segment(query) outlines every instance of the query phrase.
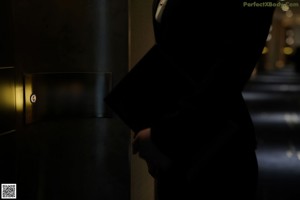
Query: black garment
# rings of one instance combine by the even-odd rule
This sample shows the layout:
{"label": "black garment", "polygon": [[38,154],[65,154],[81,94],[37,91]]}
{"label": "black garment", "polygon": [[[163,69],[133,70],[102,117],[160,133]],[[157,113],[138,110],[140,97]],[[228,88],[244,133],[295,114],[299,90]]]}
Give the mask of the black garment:
{"label": "black garment", "polygon": [[[158,0],[153,2],[153,23],[156,42],[161,52],[170,63],[168,67],[180,72],[183,80],[191,83],[193,90],[190,94],[178,99],[173,99],[178,108],[171,113],[165,113],[151,128],[152,139],[162,152],[175,160],[183,158],[187,153],[201,151],[209,143],[224,132],[224,127],[233,122],[238,127],[240,135],[236,139],[238,143],[242,143],[252,150],[256,148],[256,139],[252,121],[242,95],[242,91],[262,53],[272,20],[274,7],[246,7],[241,0],[224,1],[220,0],[214,1],[214,5],[204,3],[198,1],[193,4],[180,0],[169,0],[166,6],[160,23],[156,22],[154,18]],[[204,7],[210,10],[211,16],[203,11]],[[165,81],[168,82],[168,76]],[[194,139],[200,137],[200,140]]]}
{"label": "black garment", "polygon": [[[212,2],[175,0],[168,0],[161,19],[160,23],[156,22],[155,17],[158,0],[153,1],[153,23],[156,42],[154,48],[156,52],[152,58],[156,58],[155,62],[147,56],[142,59],[142,66],[152,66],[156,71],[148,76],[143,73],[137,73],[153,78],[155,88],[159,85],[172,94],[176,93],[176,87],[180,88],[178,92],[165,108],[158,109],[157,119],[151,118],[151,127],[145,127],[148,122],[135,124],[140,116],[147,115],[151,110],[138,103],[131,104],[129,99],[134,97],[144,99],[150,93],[153,97],[151,108],[155,108],[161,102],[165,103],[167,98],[159,100],[163,95],[152,88],[143,81],[136,82],[141,85],[141,89],[129,94],[128,99],[118,98],[118,95],[125,98],[127,92],[123,92],[122,83],[108,101],[109,104],[117,105],[120,116],[130,122],[137,133],[143,128],[151,128],[151,138],[153,142],[161,152],[171,159],[172,165],[168,170],[156,169],[155,176],[157,187],[158,200],[182,199],[187,200],[202,199],[203,195],[208,194],[208,199],[229,199],[233,200],[249,198],[254,195],[257,180],[256,139],[254,127],[242,94],[243,89],[262,53],[272,20],[273,12],[275,7],[260,7],[245,5],[245,1],[237,0],[216,0]],[[255,4],[261,1],[246,1]],[[161,74],[166,74],[163,83]],[[126,87],[123,91],[127,91],[131,88]],[[132,115],[131,110],[136,110],[132,113],[141,113]],[[241,193],[246,197],[240,198]],[[142,112],[136,112],[137,108]],[[175,85],[174,79],[178,80]],[[155,83],[156,79],[159,84]]]}
{"label": "black garment", "polygon": [[170,200],[174,199],[187,200],[217,200],[221,199],[240,200],[255,200],[256,198],[257,189],[258,167],[255,152],[248,150],[242,150],[243,154],[240,155],[239,149],[228,148],[224,151],[220,151],[213,159],[209,161],[209,165],[204,164],[196,167],[199,169],[193,173],[190,172],[188,167],[177,165],[179,166],[174,165],[169,171],[162,174],[156,178],[156,193],[157,197],[156,200]]}
{"label": "black garment", "polygon": [[[237,0],[226,1],[220,0],[210,2],[174,0],[168,0],[160,23],[156,22],[154,16],[159,0],[154,0],[153,7],[153,22],[156,44],[169,64],[168,68],[181,72],[181,78],[192,85],[193,92],[172,102],[177,105],[177,109],[160,117],[151,128],[151,136],[153,141],[158,148],[173,161],[173,165],[168,171],[160,172],[156,178],[158,200],[182,199],[186,200],[209,199],[253,200],[257,183],[258,169],[255,152],[256,146],[256,137],[253,123],[241,93],[262,53],[272,20],[274,7],[245,6],[245,1]],[[192,167],[193,169],[193,179],[186,179]],[[247,1],[253,5],[264,1]],[[208,9],[207,13],[204,9]]]}
{"label": "black garment", "polygon": [[298,47],[295,49],[295,53],[290,57],[292,58],[290,58],[294,65],[294,69],[296,73],[300,73],[300,47]]}

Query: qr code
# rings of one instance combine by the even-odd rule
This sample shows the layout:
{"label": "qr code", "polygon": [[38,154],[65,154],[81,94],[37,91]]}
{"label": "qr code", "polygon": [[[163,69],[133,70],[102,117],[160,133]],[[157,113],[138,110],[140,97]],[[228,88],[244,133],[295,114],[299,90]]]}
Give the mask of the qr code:
{"label": "qr code", "polygon": [[16,199],[17,197],[16,198],[17,191],[16,184],[1,184],[1,199]]}

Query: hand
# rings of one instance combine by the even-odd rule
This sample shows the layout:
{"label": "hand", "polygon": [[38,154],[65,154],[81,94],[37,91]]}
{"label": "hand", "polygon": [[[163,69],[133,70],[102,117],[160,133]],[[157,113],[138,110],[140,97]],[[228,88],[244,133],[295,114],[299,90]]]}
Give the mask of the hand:
{"label": "hand", "polygon": [[151,130],[152,129],[149,128],[139,131],[133,141],[133,154],[135,154],[139,153],[139,156],[146,161],[148,168],[149,173],[154,177],[156,177],[160,171],[164,171],[168,169],[170,167],[171,163],[170,159],[162,153],[160,151],[154,143],[152,142],[151,137]]}

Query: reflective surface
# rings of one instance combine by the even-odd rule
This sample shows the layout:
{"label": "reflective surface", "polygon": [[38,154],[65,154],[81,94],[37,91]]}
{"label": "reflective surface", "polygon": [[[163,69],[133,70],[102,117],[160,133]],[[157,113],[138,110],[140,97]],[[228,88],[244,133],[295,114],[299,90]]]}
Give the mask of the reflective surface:
{"label": "reflective surface", "polygon": [[[246,101],[251,112],[252,118],[256,129],[258,141],[257,155],[259,164],[259,185],[258,200],[295,200],[300,198],[300,133],[300,96],[299,92],[300,86],[300,75],[294,72],[294,68],[291,66],[283,69],[272,71],[256,76],[247,86],[243,94]],[[292,91],[287,88],[294,88]],[[286,88],[284,91],[282,88]]]}
{"label": "reflective surface", "polygon": [[109,110],[103,101],[103,99],[109,91],[112,83],[111,73],[39,73],[34,74],[25,74],[24,80],[25,94],[25,108],[26,124],[50,118],[73,117],[106,117],[110,116]]}

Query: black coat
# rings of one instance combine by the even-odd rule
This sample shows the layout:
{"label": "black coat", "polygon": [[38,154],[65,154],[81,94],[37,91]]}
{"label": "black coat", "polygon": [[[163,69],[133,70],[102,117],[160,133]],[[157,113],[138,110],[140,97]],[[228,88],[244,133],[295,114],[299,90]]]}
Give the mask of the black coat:
{"label": "black coat", "polygon": [[[154,0],[153,7],[153,23],[156,43],[161,53],[168,62],[170,68],[180,72],[182,80],[191,84],[193,89],[189,94],[174,100],[173,104],[177,106],[175,112],[163,114],[152,126],[152,139],[162,152],[174,159],[181,159],[190,155],[204,151],[217,141],[219,137],[234,132],[234,135],[229,137],[230,145],[236,144],[252,149],[256,149],[256,137],[252,121],[242,95],[242,91],[262,53],[272,20],[273,12],[275,7],[249,7],[242,5],[244,1],[236,0],[225,1],[221,0],[210,2],[195,1],[169,0],[166,6],[160,23],[155,21],[154,16],[159,0]],[[165,81],[168,82],[168,76]]]}
{"label": "black coat", "polygon": [[221,151],[233,145],[249,150],[254,150],[256,146],[256,138],[253,124],[242,94],[243,89],[250,77],[254,68],[260,57],[271,25],[274,7],[248,7],[243,5],[244,1],[236,0],[225,1],[221,0],[216,0],[210,3],[198,1],[169,0],[163,13],[160,24],[155,21],[155,13],[159,0],[154,0],[153,7],[153,24],[156,42],[154,46],[113,90],[106,98],[107,103],[137,134],[141,129],[150,127],[152,139],[161,151],[174,160],[184,163],[191,160],[191,155],[209,152],[213,149]]}

